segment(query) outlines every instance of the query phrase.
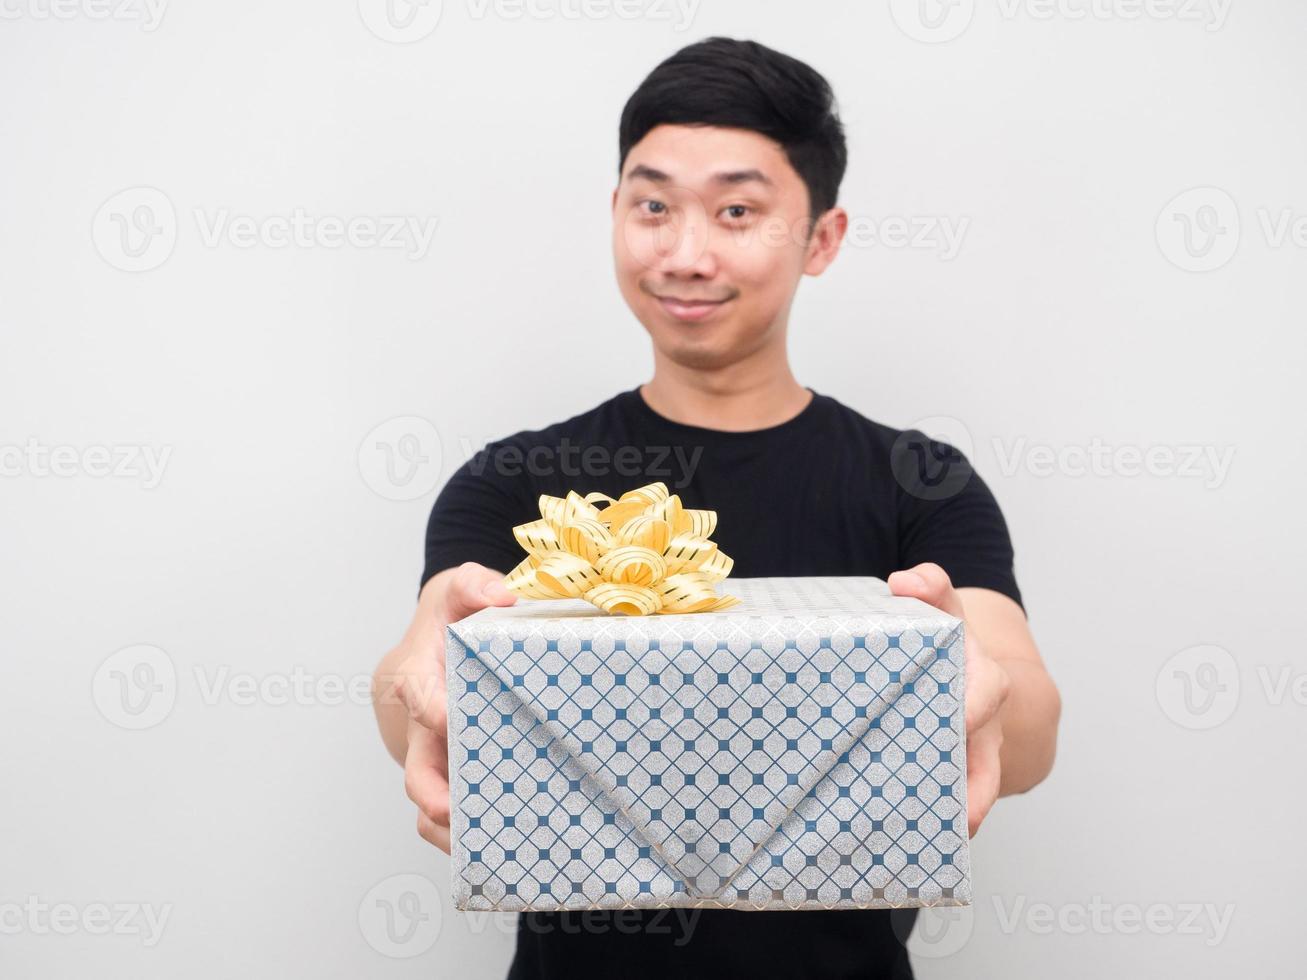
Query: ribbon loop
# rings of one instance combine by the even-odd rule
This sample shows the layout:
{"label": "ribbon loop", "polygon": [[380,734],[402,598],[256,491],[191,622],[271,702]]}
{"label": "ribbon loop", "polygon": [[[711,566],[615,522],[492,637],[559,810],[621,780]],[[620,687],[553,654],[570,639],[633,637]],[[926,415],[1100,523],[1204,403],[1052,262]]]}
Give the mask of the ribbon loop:
{"label": "ribbon loop", "polygon": [[535,579],[540,586],[563,597],[574,598],[578,597],[601,581],[601,575],[591,563],[584,558],[567,552],[559,551],[543,559],[535,570]]}
{"label": "ribbon loop", "polygon": [[615,542],[610,530],[596,519],[584,518],[563,526],[560,537],[562,546],[565,550],[581,556],[591,563],[595,563]]}
{"label": "ribbon loop", "polygon": [[535,556],[529,555],[505,576],[505,585],[511,591],[526,598],[554,598],[553,593],[538,583],[536,579],[536,570],[540,561]]}
{"label": "ribbon loop", "polygon": [[652,549],[631,545],[614,548],[603,555],[596,566],[602,576],[609,582],[645,586],[649,586],[665,576],[667,571],[667,564],[662,555]]}
{"label": "ribbon loop", "polygon": [[673,530],[676,535],[686,534],[692,537],[701,538],[709,538],[716,528],[717,516],[715,511],[707,510],[683,509],[680,514],[679,519]]}
{"label": "ribbon loop", "polygon": [[620,529],[616,539],[625,545],[633,545],[648,548],[662,554],[666,550],[671,534],[671,529],[666,521],[647,515],[639,515],[627,521]]}
{"label": "ribbon loop", "polygon": [[539,506],[543,519],[555,525],[560,525],[586,519],[597,519],[599,511],[583,497],[574,491],[570,491],[565,499],[544,495],[539,498]]}
{"label": "ribbon loop", "polygon": [[563,546],[559,539],[555,525],[545,519],[541,519],[517,526],[513,529],[516,540],[531,556],[542,557],[550,552],[561,550]]}
{"label": "ribbon loop", "polygon": [[739,601],[735,596],[718,597],[713,588],[713,583],[705,576],[698,572],[687,572],[668,576],[659,586],[662,605],[659,611],[665,613],[687,613],[713,610],[727,607]]}
{"label": "ribbon loop", "polygon": [[585,598],[589,601],[610,613],[626,615],[649,615],[659,611],[661,605],[660,596],[655,590],[645,587],[604,582],[585,593]]}
{"label": "ribbon loop", "polygon": [[666,548],[665,555],[669,573],[699,568],[717,549],[716,544],[707,540],[683,535],[673,539]]}

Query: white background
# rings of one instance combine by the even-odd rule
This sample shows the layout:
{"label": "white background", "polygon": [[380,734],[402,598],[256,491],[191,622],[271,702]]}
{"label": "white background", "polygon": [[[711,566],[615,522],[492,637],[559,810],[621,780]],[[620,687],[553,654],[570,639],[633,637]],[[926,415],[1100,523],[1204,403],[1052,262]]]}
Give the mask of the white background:
{"label": "white background", "polygon": [[[1008,515],[1031,622],[1066,704],[1056,771],[1035,793],[1001,801],[973,844],[976,906],[912,940],[920,977],[1287,976],[1299,958],[1304,864],[1301,840],[1302,633],[1303,429],[1307,6],[1290,0],[1013,3],[823,3],[706,0],[687,8],[540,0],[530,9],[460,0],[420,9],[406,30],[372,2],[170,3],[156,23],[144,7],[4,0],[0,5],[0,464],[0,786],[0,972],[6,977],[502,977],[513,940],[503,921],[467,919],[448,908],[448,859],[418,839],[398,768],[384,755],[368,705],[337,690],[364,677],[405,626],[417,590],[424,523],[437,487],[485,439],[564,418],[650,377],[648,342],[612,282],[608,211],[621,106],[645,73],[679,46],[715,33],[755,38],[811,62],[837,89],[852,155],[841,201],[868,234],[800,292],[791,327],[791,355],[800,381],[898,428],[920,422],[968,450]],[[389,217],[437,223],[428,247],[331,246],[331,225]],[[917,227],[966,227],[955,255],[895,240],[893,217]],[[326,237],[277,247],[278,221],[298,212]],[[168,917],[153,934],[143,908]]]}

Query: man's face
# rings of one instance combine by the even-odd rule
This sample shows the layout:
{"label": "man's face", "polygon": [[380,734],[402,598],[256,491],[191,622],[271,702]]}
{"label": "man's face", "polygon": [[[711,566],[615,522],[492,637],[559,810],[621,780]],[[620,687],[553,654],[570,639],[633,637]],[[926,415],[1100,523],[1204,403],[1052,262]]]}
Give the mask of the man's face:
{"label": "man's face", "polygon": [[729,365],[773,344],[783,345],[790,305],[802,274],[819,274],[834,258],[847,220],[840,208],[826,212],[813,230],[807,188],[777,143],[754,131],[702,126],[661,125],[653,129],[629,152],[613,201],[613,247],[618,284],[628,305],[646,328],[659,352],[687,368],[710,369]]}

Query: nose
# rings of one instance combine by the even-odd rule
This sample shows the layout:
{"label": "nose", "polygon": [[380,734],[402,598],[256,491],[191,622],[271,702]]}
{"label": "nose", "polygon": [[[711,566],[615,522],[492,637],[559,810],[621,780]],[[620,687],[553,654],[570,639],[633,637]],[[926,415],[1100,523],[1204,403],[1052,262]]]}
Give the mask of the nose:
{"label": "nose", "polygon": [[710,278],[718,272],[718,264],[706,208],[697,201],[682,201],[669,216],[670,220],[656,227],[650,267],[665,276],[677,278]]}
{"label": "nose", "polygon": [[713,278],[718,271],[718,260],[712,240],[710,225],[702,208],[687,208],[681,212],[679,220],[671,225],[669,235],[672,239],[660,253],[662,259],[656,270],[668,276],[679,278]]}

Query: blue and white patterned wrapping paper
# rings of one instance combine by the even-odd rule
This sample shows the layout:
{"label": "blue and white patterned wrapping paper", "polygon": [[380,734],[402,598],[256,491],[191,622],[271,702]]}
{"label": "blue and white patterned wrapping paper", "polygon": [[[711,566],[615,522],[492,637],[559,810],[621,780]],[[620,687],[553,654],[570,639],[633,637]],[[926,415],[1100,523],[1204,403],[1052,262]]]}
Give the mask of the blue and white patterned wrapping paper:
{"label": "blue and white patterned wrapping paper", "polygon": [[730,578],[724,590],[744,600],[726,613],[637,617],[607,616],[582,600],[530,601],[481,611],[447,628],[453,891],[456,908],[467,910],[541,910],[680,906],[749,909],[880,908],[970,904],[963,716],[964,650],[961,621],[916,600],[891,596],[883,581],[871,577]]}

